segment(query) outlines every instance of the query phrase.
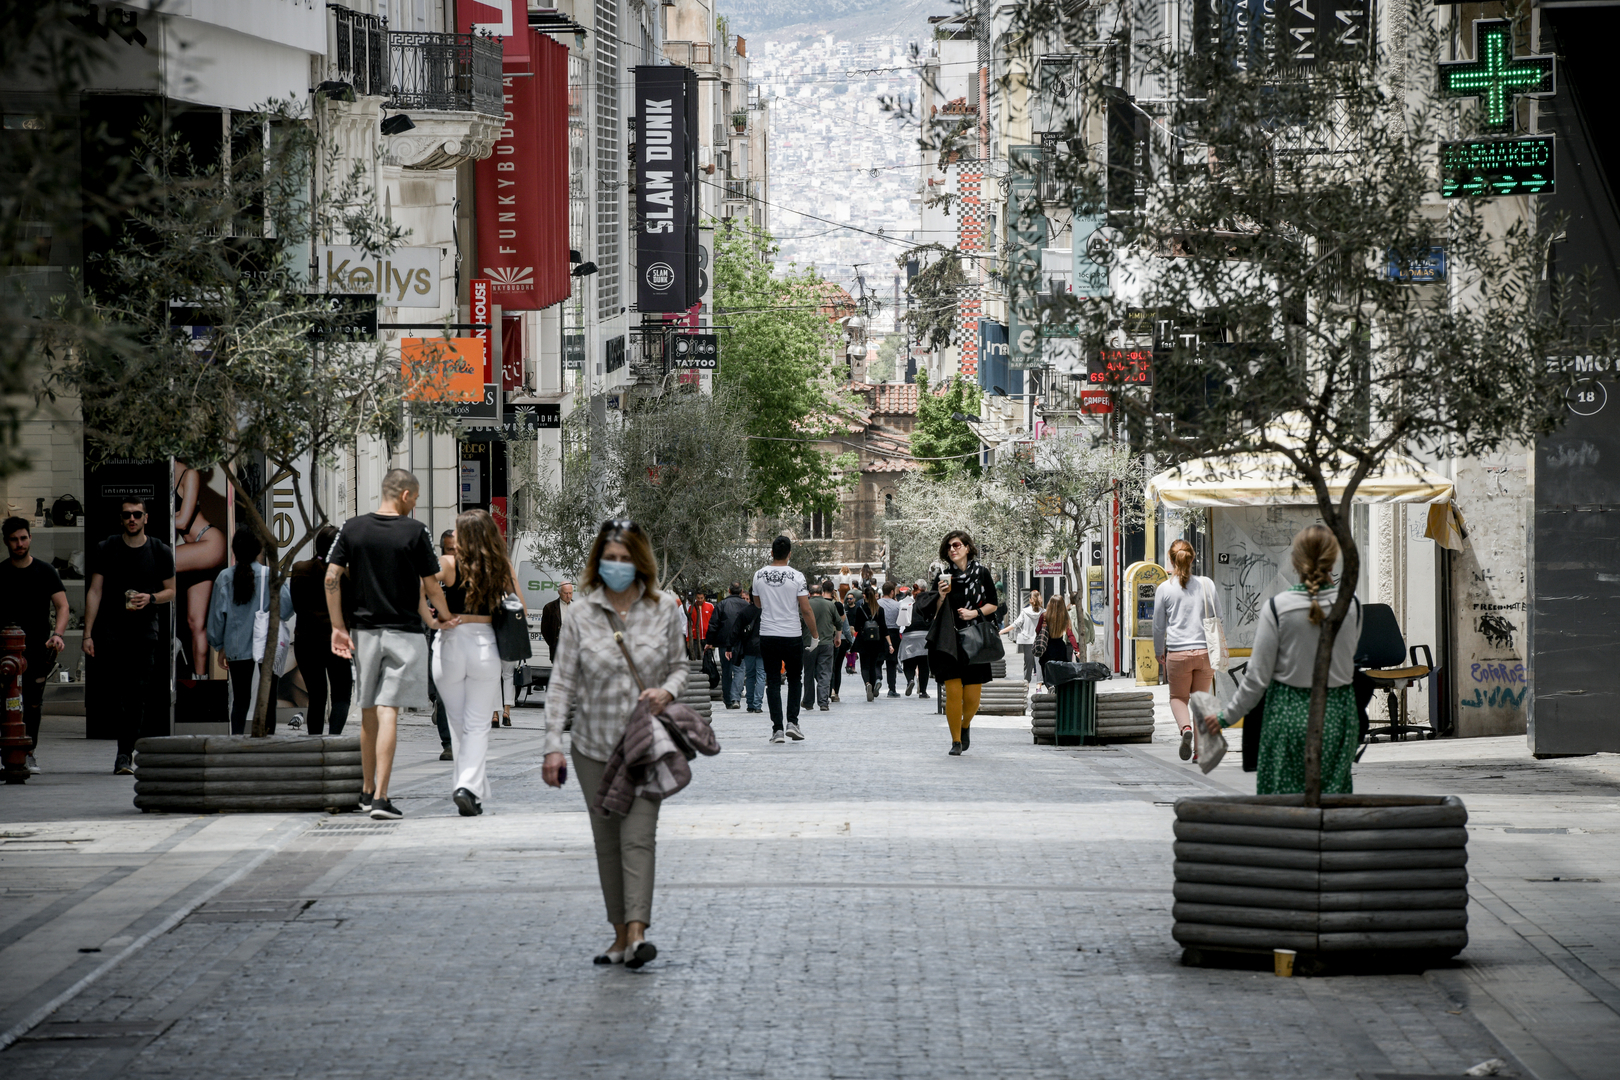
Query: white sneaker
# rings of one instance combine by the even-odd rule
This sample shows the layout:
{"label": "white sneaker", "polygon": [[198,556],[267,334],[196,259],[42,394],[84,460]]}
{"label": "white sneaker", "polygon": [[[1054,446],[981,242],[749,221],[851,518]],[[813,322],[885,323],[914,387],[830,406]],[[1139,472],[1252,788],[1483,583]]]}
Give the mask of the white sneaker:
{"label": "white sneaker", "polygon": [[33,753],[29,753],[26,757],[26,767],[31,774],[38,774],[42,772]]}

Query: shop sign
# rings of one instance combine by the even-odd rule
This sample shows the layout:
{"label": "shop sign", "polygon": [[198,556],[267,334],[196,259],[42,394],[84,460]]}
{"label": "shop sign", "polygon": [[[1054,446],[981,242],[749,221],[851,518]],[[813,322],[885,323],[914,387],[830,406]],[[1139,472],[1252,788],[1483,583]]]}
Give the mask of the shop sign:
{"label": "shop sign", "polygon": [[1107,298],[1110,294],[1108,271],[1108,260],[1118,238],[1117,231],[1106,228],[1106,216],[1102,214],[1076,214],[1073,219],[1072,270],[1072,294],[1078,297]]}
{"label": "shop sign", "polygon": [[1035,565],[1034,576],[1041,577],[1062,577],[1064,572],[1062,562],[1048,562]]}
{"label": "shop sign", "polygon": [[312,325],[307,336],[312,341],[330,342],[337,341],[361,341],[374,342],[377,335],[377,298],[372,295],[326,294],[305,294],[308,302],[321,304],[333,318],[329,321]]}
{"label": "shop sign", "polygon": [[1436,246],[1427,249],[1425,253],[1412,257],[1403,257],[1393,248],[1387,251],[1386,274],[1391,280],[1413,283],[1430,283],[1443,282],[1446,278],[1446,253],[1444,247]]}
{"label": "shop sign", "polygon": [[699,241],[694,182],[696,174],[697,124],[696,73],[685,66],[635,66],[637,141],[635,207],[638,277],[637,302],[640,313],[687,311],[701,296],[698,267]]}
{"label": "shop sign", "polygon": [[673,335],[671,350],[675,368],[718,369],[719,346],[717,334],[706,334],[677,333]]}
{"label": "shop sign", "polygon": [[317,245],[314,289],[323,292],[375,295],[374,304],[405,308],[438,308],[440,304],[440,273],[442,249],[438,247],[401,247],[385,255],[369,255],[363,247]]}
{"label": "shop sign", "polygon": [[1366,0],[1290,0],[1286,5],[1267,0],[1206,0],[1195,5],[1193,12],[1193,34],[1196,47],[1206,55],[1221,54],[1237,71],[1246,71],[1281,50],[1283,63],[1296,67],[1315,67],[1327,47],[1353,52],[1366,52],[1372,25],[1369,20],[1372,5]]}
{"label": "shop sign", "polygon": [[569,298],[572,285],[568,255],[568,47],[512,18],[514,0],[465,0],[457,6],[460,33],[492,33],[502,42],[502,127],[491,156],[474,164],[478,265],[475,270],[491,282],[491,302],[509,311],[542,309]]}
{"label": "shop sign", "polygon": [[401,360],[401,376],[407,387],[406,400],[471,403],[482,401],[486,393],[482,361],[483,343],[475,338],[403,338],[399,340]]}
{"label": "shop sign", "polygon": [[494,383],[495,375],[489,327],[491,316],[491,279],[474,277],[469,279],[469,302],[470,322],[484,328],[472,331],[473,335],[483,344],[483,383]]}
{"label": "shop sign", "polygon": [[[560,426],[560,419],[557,425],[542,425],[539,410],[546,406],[528,405],[520,405],[504,408],[502,424],[498,427],[483,424],[464,428],[461,435],[465,439],[479,439],[493,442],[532,438],[542,426]],[[551,409],[556,410],[560,406],[552,405]]]}
{"label": "shop sign", "polygon": [[1107,390],[1091,389],[1081,389],[1080,394],[1080,413],[1084,415],[1101,415],[1110,414],[1114,411],[1111,395]]}
{"label": "shop sign", "polygon": [[1555,190],[1555,149],[1553,136],[1534,136],[1521,138],[1441,142],[1441,197],[1446,198],[1549,194]]}
{"label": "shop sign", "polygon": [[454,406],[451,411],[453,415],[459,418],[472,418],[493,420],[496,414],[496,387],[492,384],[484,384],[481,400],[461,403]]}

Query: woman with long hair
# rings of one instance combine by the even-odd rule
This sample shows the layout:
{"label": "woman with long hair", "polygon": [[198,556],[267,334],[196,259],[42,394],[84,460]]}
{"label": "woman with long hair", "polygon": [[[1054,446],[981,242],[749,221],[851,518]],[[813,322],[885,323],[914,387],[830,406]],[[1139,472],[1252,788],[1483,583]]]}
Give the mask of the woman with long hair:
{"label": "woman with long hair", "polygon": [[578,706],[572,729],[572,757],[591,823],[601,886],[614,941],[593,962],[639,968],[657,956],[657,948],[644,937],[650,924],[654,884],[658,802],[638,795],[626,814],[606,816],[590,809],[609,761],[639,700],[645,700],[656,713],[680,697],[690,672],[684,648],[684,621],[675,593],[657,587],[658,566],[649,539],[638,524],[625,518],[603,522],[589,553],[581,582],[584,595],[565,610],[546,702],[543,780],[557,788],[565,779],[564,726],[571,704]]}
{"label": "woman with long hair", "polygon": [[1042,664],[1050,662],[1073,662],[1082,652],[1081,644],[1074,632],[1069,606],[1063,596],[1054,594],[1047,603],[1043,612],[1037,617],[1035,639],[1031,647],[1032,654]]}
{"label": "woman with long hair", "polygon": [[[1290,794],[1304,792],[1306,731],[1313,674],[1322,626],[1339,590],[1332,573],[1341,551],[1331,530],[1315,524],[1295,535],[1290,558],[1300,583],[1275,596],[1261,608],[1250,660],[1234,697],[1212,721],[1223,727],[1248,713],[1264,696],[1265,704],[1257,776],[1257,794]],[[1355,652],[1360,636],[1363,610],[1354,595],[1334,642],[1330,664],[1321,756],[1322,792],[1352,794],[1351,768],[1359,739],[1359,721],[1353,686]]]}
{"label": "woman with long hair", "polygon": [[855,637],[853,648],[859,658],[862,678],[866,691],[866,701],[873,701],[877,696],[877,689],[885,656],[894,649],[885,631],[884,617],[879,602],[877,590],[868,585],[859,598],[850,605],[847,616]]}
{"label": "woman with long hair", "polygon": [[[994,616],[999,603],[995,583],[988,569],[977,561],[978,552],[970,534],[962,530],[951,530],[941,541],[938,563],[929,586],[937,595],[939,611],[935,618],[951,618],[958,632],[970,623]],[[930,672],[935,677],[939,692],[944,694],[946,716],[952,738],[951,756],[960,756],[970,745],[970,725],[978,710],[982,685],[992,680],[990,663],[969,664],[956,653],[931,648],[928,653]]]}
{"label": "woman with long hair", "polygon": [[175,558],[177,598],[181,598],[179,606],[184,615],[192,652],[193,678],[203,680],[209,679],[207,621],[210,613],[215,571],[226,562],[226,541],[224,533],[201,513],[198,503],[203,488],[200,472],[177,458],[173,464],[175,519]]}
{"label": "woman with long hair", "polygon": [[445,706],[452,742],[453,768],[452,799],[462,817],[482,814],[484,800],[490,796],[486,767],[491,718],[499,713],[502,668],[492,623],[494,613],[507,593],[518,591],[516,577],[497,526],[489,512],[475,508],[456,517],[455,554],[442,556],[440,578],[450,616],[461,616],[459,625],[440,628],[432,652],[432,677]]}
{"label": "woman with long hair", "polygon": [[[224,653],[229,674],[231,693],[230,723],[232,735],[246,734],[249,704],[252,699],[255,674],[261,657],[255,649],[254,636],[255,614],[269,611],[268,581],[269,569],[259,561],[264,545],[250,529],[237,530],[231,542],[234,565],[221,570],[214,582],[206,625],[207,643]],[[268,715],[268,730],[274,732],[276,711],[272,706]],[[281,614],[284,619],[290,614],[290,605],[283,600]]]}
{"label": "woman with long hair", "polygon": [[1170,547],[1171,576],[1156,587],[1153,620],[1154,654],[1167,675],[1171,712],[1181,734],[1179,756],[1185,761],[1193,757],[1193,738],[1188,701],[1191,693],[1211,690],[1214,674],[1209,650],[1220,643],[1206,641],[1203,619],[1220,616],[1220,598],[1212,580],[1194,575],[1195,551],[1186,539],[1177,539]]}
{"label": "woman with long hair", "polygon": [[[352,661],[331,652],[331,622],[325,594],[326,557],[340,530],[329,523],[318,530],[314,539],[314,558],[294,562],[282,590],[282,607],[284,611],[290,606],[297,618],[293,641],[294,658],[308,697],[305,731],[310,735],[340,735],[345,726],[351,702],[353,683]],[[345,594],[348,590],[349,578],[341,578]],[[330,701],[330,720],[326,717]]]}
{"label": "woman with long hair", "polygon": [[1001,630],[1002,635],[1010,635],[1024,657],[1024,680],[1027,684],[1039,671],[1038,658],[1034,650],[1037,630],[1043,611],[1040,590],[1030,590],[1027,605]]}

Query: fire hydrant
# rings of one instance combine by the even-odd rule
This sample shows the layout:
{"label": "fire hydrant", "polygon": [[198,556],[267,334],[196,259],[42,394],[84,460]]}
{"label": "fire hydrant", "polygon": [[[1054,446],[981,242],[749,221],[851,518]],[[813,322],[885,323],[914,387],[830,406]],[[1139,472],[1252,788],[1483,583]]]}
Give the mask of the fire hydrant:
{"label": "fire hydrant", "polygon": [[30,776],[26,761],[32,745],[26,731],[23,714],[22,679],[27,669],[26,653],[26,635],[22,629],[12,626],[0,631],[0,676],[5,690],[5,718],[0,724],[0,754],[3,754],[5,784],[25,784]]}

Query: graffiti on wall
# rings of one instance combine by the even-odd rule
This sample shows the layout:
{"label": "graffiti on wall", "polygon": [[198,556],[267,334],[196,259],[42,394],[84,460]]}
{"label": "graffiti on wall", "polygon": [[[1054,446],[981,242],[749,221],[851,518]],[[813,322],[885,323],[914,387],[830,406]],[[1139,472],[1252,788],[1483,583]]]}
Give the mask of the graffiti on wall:
{"label": "graffiti on wall", "polygon": [[1269,598],[1295,584],[1288,557],[1293,538],[1301,528],[1320,522],[1320,515],[1311,507],[1277,506],[1223,509],[1215,514],[1212,541],[1216,564],[1209,574],[1221,593],[1229,645],[1234,648],[1251,648],[1259,616]]}
{"label": "graffiti on wall", "polygon": [[1527,571],[1524,538],[1524,502],[1527,491],[1524,452],[1510,451],[1458,463],[1455,495],[1469,525],[1465,547],[1452,558],[1452,580],[1455,599],[1458,729],[1462,735],[1518,734],[1525,730],[1527,683],[1524,655],[1527,597]]}

